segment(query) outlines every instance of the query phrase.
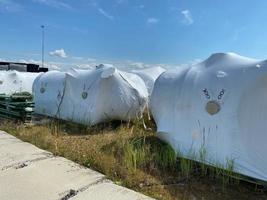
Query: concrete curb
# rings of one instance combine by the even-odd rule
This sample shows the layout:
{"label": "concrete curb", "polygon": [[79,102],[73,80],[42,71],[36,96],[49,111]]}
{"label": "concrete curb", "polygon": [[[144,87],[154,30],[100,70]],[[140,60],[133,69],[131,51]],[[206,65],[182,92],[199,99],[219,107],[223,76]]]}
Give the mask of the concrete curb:
{"label": "concrete curb", "polygon": [[18,199],[33,200],[66,200],[70,199],[77,200],[87,200],[85,199],[99,200],[152,200],[152,198],[146,196],[115,184],[106,178],[104,175],[79,165],[62,157],[55,157],[49,152],[40,149],[31,144],[22,141],[4,132],[0,131],[0,200],[14,200]]}

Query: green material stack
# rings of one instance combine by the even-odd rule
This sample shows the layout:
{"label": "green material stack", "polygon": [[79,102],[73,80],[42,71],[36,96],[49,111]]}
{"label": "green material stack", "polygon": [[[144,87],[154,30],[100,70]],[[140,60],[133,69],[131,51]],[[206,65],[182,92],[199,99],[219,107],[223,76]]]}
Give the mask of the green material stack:
{"label": "green material stack", "polygon": [[13,119],[20,120],[24,122],[30,122],[33,114],[34,106],[33,98],[31,94],[26,92],[21,92],[23,93],[17,93],[10,95],[0,94],[0,117],[9,119]]}

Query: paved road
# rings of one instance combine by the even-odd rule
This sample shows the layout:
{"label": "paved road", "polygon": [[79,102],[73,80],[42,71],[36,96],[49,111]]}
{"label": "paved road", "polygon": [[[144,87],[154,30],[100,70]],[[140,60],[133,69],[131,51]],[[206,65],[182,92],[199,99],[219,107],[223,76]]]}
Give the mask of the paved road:
{"label": "paved road", "polygon": [[28,143],[26,143],[4,132],[0,131],[0,200],[69,200],[151,200],[153,199],[123,187],[116,185],[99,173],[79,165],[62,157],[55,157],[50,153],[40,149]]}

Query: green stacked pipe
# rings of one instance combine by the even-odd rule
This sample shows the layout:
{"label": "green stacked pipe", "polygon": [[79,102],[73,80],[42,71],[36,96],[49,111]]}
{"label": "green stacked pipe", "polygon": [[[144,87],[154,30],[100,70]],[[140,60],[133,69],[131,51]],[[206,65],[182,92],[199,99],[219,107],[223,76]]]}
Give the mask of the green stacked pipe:
{"label": "green stacked pipe", "polygon": [[31,121],[32,113],[33,115],[34,105],[33,98],[31,94],[26,92],[21,92],[23,93],[15,93],[11,95],[0,94],[0,117],[9,119],[13,119],[20,120],[24,122],[28,122]]}

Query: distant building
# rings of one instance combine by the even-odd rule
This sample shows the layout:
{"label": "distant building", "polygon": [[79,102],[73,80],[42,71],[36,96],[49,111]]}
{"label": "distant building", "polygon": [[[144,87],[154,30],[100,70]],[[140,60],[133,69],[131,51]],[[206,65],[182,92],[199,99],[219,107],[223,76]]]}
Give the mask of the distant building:
{"label": "distant building", "polygon": [[36,64],[26,63],[9,62],[0,62],[0,70],[4,70],[8,71],[9,70],[14,70],[22,72],[37,72],[35,73],[42,72],[47,72],[48,70],[48,68],[38,67],[40,66]]}

